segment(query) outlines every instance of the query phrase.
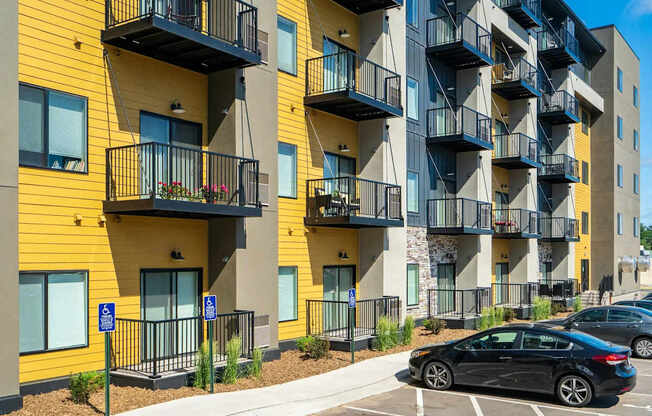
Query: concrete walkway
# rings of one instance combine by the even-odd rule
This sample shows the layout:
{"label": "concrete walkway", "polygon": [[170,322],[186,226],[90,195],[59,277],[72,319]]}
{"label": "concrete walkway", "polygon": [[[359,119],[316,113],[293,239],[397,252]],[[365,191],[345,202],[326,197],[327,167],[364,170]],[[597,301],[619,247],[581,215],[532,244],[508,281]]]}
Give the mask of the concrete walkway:
{"label": "concrete walkway", "polygon": [[215,415],[225,416],[232,415],[254,415],[258,416],[275,415],[291,416],[311,414],[370,396],[387,392],[405,385],[409,377],[407,367],[410,351],[370,359],[326,373],[278,385],[255,389],[186,398],[159,404],[123,413],[124,416],[159,416],[194,415],[198,416]]}

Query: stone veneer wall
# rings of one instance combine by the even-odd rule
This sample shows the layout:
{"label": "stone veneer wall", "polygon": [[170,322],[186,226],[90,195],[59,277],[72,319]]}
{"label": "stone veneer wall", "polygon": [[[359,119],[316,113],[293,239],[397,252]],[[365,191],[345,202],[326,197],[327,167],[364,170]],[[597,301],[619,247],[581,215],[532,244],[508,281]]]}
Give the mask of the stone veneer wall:
{"label": "stone veneer wall", "polygon": [[427,234],[427,229],[420,227],[407,227],[407,264],[419,264],[419,304],[416,306],[408,306],[407,310],[407,314],[417,318],[427,317],[428,313],[428,289],[436,288],[437,284],[437,265],[441,263],[456,263],[457,257],[457,243],[455,237],[449,237],[430,235]]}
{"label": "stone veneer wall", "polygon": [[545,244],[539,243],[538,246],[539,263],[538,278],[541,281],[543,277],[544,263],[548,262],[552,262],[552,246],[549,244]]}

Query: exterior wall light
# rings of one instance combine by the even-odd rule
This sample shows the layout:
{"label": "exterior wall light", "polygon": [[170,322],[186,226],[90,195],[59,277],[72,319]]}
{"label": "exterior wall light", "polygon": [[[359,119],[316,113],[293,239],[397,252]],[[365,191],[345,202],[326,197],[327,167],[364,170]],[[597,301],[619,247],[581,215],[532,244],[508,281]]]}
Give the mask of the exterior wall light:
{"label": "exterior wall light", "polygon": [[171,105],[170,107],[172,112],[176,114],[184,114],[186,111],[178,100],[174,100]]}
{"label": "exterior wall light", "polygon": [[185,259],[180,251],[181,250],[173,250],[170,255],[170,256],[174,262],[175,261],[179,262],[185,260]]}
{"label": "exterior wall light", "polygon": [[350,152],[348,145],[344,144],[340,144],[338,147],[339,151],[345,153]]}
{"label": "exterior wall light", "polygon": [[346,260],[350,259],[350,258],[346,252],[347,251],[343,251],[339,253],[338,256],[341,260]]}
{"label": "exterior wall light", "polygon": [[339,37],[346,39],[346,38],[350,38],[351,35],[350,35],[346,29],[342,29],[338,31]]}

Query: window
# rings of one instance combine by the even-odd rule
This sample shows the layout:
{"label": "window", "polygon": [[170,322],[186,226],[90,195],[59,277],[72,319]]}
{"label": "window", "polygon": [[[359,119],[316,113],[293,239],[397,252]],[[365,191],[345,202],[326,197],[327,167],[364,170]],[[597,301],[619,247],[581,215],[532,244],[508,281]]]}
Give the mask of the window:
{"label": "window", "polygon": [[419,120],[419,86],[417,81],[413,79],[408,77],[407,80],[407,116],[411,119],[415,120]]}
{"label": "window", "polygon": [[589,183],[589,164],[585,161],[583,161],[582,164],[582,183],[588,185]]}
{"label": "window", "polygon": [[624,186],[623,183],[623,169],[622,165],[617,164],[617,183],[618,187],[622,188]]}
{"label": "window", "polygon": [[[324,152],[325,157],[323,171],[324,178],[331,178],[352,177],[356,177],[356,161],[355,159],[327,152]],[[343,182],[340,186],[344,187],[346,186]],[[334,182],[333,185],[337,185]]]}
{"label": "window", "polygon": [[501,331],[499,332],[492,332],[486,335],[472,339],[461,344],[458,348],[464,350],[507,350],[514,349],[516,341],[518,337],[518,331]]}
{"label": "window", "polygon": [[639,194],[640,189],[639,188],[639,178],[638,174],[634,173],[633,176],[633,190],[634,194]]}
{"label": "window", "polygon": [[608,322],[638,322],[642,321],[642,316],[632,312],[624,310],[618,309],[609,309],[608,318]]}
{"label": "window", "polygon": [[583,313],[573,320],[576,322],[605,322],[606,320],[606,309],[593,309]]}
{"label": "window", "polygon": [[[147,143],[151,142],[169,144],[177,146],[196,148],[197,150],[201,149],[202,139],[202,125],[198,123],[194,123],[157,114],[141,111],[140,114],[140,129],[141,143]],[[177,154],[171,154],[169,157],[183,159],[184,155],[180,152]],[[186,163],[190,162],[189,159]]]}
{"label": "window", "polygon": [[287,143],[279,142],[278,145],[278,180],[279,186],[278,195],[281,197],[297,198],[297,179],[296,175],[297,169],[297,151],[296,146]]}
{"label": "window", "polygon": [[638,151],[639,149],[639,135],[638,130],[634,129],[633,134],[633,147],[635,151]]}
{"label": "window", "polygon": [[414,27],[418,27],[418,21],[419,15],[418,11],[419,7],[419,0],[407,0],[407,7],[406,14],[407,24],[408,24]]}
{"label": "window", "polygon": [[87,172],[87,99],[83,97],[41,88],[20,84],[19,89],[19,152],[20,164],[24,166],[42,167],[77,172]]}
{"label": "window", "polygon": [[639,99],[638,88],[635,86],[633,86],[633,103],[634,107],[638,108],[639,106]]}
{"label": "window", "polygon": [[617,119],[617,137],[622,140],[623,138],[623,121],[622,117],[618,116]]}
{"label": "window", "polygon": [[617,87],[620,92],[623,92],[623,73],[621,69],[619,68],[617,68]]}
{"label": "window", "polygon": [[278,69],[293,75],[297,75],[297,24],[281,16],[278,16],[278,38],[277,42],[278,52]]}
{"label": "window", "polygon": [[617,233],[618,235],[622,235],[623,233],[623,217],[621,213],[617,213]]}
{"label": "window", "polygon": [[418,305],[419,301],[419,269],[418,264],[407,264],[407,306],[413,306]]}
{"label": "window", "polygon": [[640,230],[640,226],[638,217],[634,217],[633,220],[633,234],[635,237],[639,237]]}
{"label": "window", "polygon": [[297,275],[297,267],[279,267],[278,284],[278,305],[279,303],[278,318],[279,322],[286,321],[297,320],[298,316]]}
{"label": "window", "polygon": [[417,172],[408,171],[407,178],[407,191],[408,211],[410,212],[419,213],[419,200],[418,196],[419,184],[419,176]]}
{"label": "window", "polygon": [[583,110],[582,113],[582,131],[583,133],[588,135],[589,133],[589,125],[590,121],[589,120],[589,116],[587,112]]}
{"label": "window", "polygon": [[582,212],[581,215],[581,226],[582,234],[586,234],[585,235],[589,234],[589,216],[588,212]]}
{"label": "window", "polygon": [[527,331],[523,333],[522,346],[522,350],[560,350],[569,349],[571,342],[567,339],[543,333],[539,333]]}
{"label": "window", "polygon": [[39,352],[77,347],[84,347],[88,345],[87,272],[20,272],[19,277],[19,353]]}

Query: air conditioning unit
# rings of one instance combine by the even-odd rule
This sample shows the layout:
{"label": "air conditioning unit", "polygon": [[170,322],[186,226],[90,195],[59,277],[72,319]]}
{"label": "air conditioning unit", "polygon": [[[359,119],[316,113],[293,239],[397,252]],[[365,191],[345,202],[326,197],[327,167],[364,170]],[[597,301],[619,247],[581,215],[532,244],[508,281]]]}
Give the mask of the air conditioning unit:
{"label": "air conditioning unit", "polygon": [[[259,201],[262,206],[269,206],[269,174],[263,173],[258,173],[258,193]],[[247,183],[247,201],[255,201],[256,195],[256,171],[250,171],[248,177],[249,179]]]}

